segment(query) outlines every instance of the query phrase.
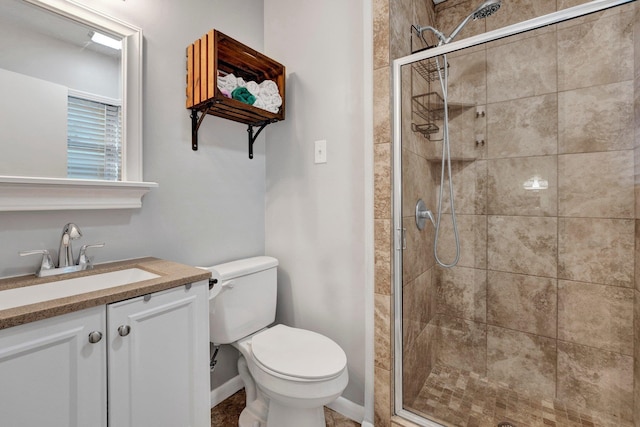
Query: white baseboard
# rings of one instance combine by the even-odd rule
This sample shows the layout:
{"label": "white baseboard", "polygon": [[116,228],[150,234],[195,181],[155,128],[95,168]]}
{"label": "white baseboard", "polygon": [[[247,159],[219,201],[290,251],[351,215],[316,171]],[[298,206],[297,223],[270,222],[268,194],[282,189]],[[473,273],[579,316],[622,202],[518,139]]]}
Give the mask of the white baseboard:
{"label": "white baseboard", "polygon": [[[364,416],[364,407],[360,405],[354,403],[341,396],[333,402],[326,406],[333,410],[350,419],[359,423],[363,422]],[[366,424],[362,424],[363,426]]]}
{"label": "white baseboard", "polygon": [[220,386],[213,390],[211,390],[211,400],[210,398],[212,408],[231,396],[244,387],[244,385],[239,375],[235,376]]}

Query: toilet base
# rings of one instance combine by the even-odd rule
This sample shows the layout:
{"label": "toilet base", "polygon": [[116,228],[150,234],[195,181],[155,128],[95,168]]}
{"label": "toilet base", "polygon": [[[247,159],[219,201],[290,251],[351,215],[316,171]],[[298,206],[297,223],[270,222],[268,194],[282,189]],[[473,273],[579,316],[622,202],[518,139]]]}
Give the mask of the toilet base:
{"label": "toilet base", "polygon": [[271,398],[269,405],[269,412],[266,427],[326,427],[326,423],[324,413],[324,407],[308,408],[295,408],[288,406],[284,406]]}
{"label": "toilet base", "polygon": [[245,407],[240,416],[238,422],[238,427],[325,427],[326,423],[324,413],[324,407],[307,409],[303,409],[286,407],[277,403],[272,400],[269,405],[268,415],[267,420],[264,419],[265,409],[260,400],[255,400],[252,405]]}

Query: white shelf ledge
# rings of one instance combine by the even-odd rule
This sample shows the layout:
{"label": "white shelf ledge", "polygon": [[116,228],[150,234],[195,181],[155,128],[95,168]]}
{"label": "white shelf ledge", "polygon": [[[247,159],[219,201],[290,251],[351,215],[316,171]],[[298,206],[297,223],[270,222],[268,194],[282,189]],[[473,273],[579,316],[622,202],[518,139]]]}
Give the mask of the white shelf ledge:
{"label": "white shelf ledge", "polygon": [[120,209],[134,209],[142,207],[142,197],[153,188],[159,185],[154,182],[145,182],[84,180],[57,178],[40,178],[9,176],[0,176],[0,211],[27,211],[60,210]]}

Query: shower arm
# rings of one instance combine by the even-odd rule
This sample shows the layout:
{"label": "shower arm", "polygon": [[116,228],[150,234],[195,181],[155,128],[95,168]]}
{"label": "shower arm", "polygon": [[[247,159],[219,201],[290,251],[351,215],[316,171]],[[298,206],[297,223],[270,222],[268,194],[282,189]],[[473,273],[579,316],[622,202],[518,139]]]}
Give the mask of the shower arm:
{"label": "shower arm", "polygon": [[474,17],[474,14],[471,14],[465,18],[451,33],[447,38],[443,36],[442,43],[447,44],[452,41],[465,26],[468,22],[470,19]]}
{"label": "shower arm", "polygon": [[422,37],[422,32],[426,30],[428,30],[435,34],[439,41],[438,46],[442,45],[447,43],[447,39],[445,35],[442,32],[431,26],[422,26],[417,28],[418,34],[419,32],[420,37]]}

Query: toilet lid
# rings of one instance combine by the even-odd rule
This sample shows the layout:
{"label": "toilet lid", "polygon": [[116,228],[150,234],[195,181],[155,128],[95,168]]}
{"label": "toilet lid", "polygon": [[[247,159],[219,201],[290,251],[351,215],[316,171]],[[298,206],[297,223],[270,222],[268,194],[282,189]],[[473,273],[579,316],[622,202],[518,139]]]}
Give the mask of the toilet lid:
{"label": "toilet lid", "polygon": [[284,325],[276,325],[252,337],[251,344],[252,353],[257,360],[267,368],[275,372],[288,376],[307,379],[321,379],[335,376],[344,370],[346,363],[346,356],[342,348],[329,338],[311,331],[288,327]]}

